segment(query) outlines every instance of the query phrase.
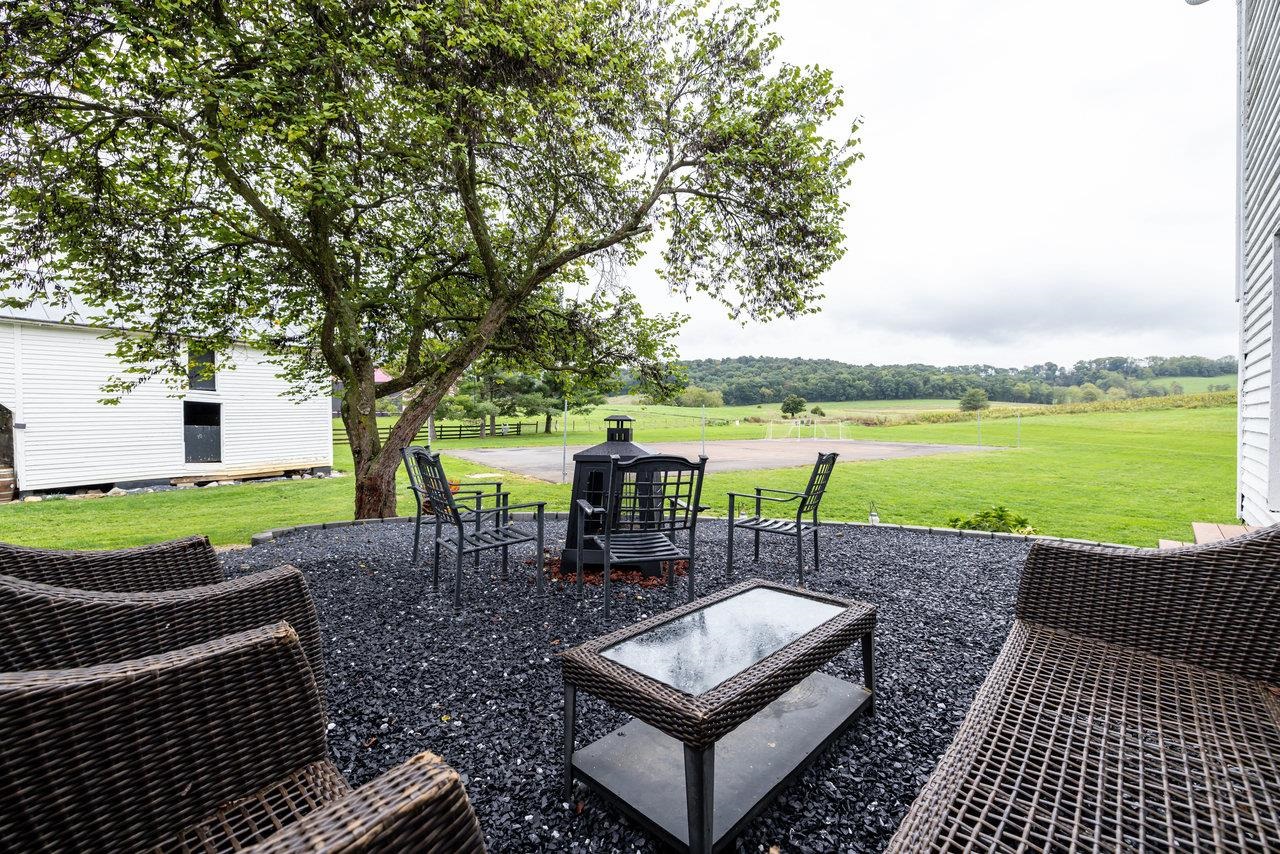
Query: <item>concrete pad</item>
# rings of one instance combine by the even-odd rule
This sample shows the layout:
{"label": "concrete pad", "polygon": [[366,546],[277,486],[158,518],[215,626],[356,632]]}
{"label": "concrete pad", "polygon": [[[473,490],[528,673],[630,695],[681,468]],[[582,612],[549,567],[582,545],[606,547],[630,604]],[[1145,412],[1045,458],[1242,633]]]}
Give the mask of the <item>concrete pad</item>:
{"label": "concrete pad", "polygon": [[[720,440],[706,442],[709,472],[757,470],[813,465],[819,452],[836,451],[840,462],[896,459],[951,453],[970,453],[996,449],[978,446],[882,442],[861,440],[759,439],[755,440]],[[444,453],[489,467],[496,468],[551,482],[560,482],[562,466],[562,446],[543,446],[457,449],[441,448]],[[675,454],[694,460],[701,451],[702,443],[693,442],[640,442],[654,452]],[[573,468],[572,455],[591,446],[572,444],[569,448],[569,478]]]}

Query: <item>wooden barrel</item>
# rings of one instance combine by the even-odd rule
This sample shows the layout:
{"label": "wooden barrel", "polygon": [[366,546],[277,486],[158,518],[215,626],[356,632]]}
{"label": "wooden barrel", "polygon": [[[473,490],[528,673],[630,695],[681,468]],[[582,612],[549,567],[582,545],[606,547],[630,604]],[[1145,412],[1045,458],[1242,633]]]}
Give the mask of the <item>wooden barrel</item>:
{"label": "wooden barrel", "polygon": [[0,467],[0,503],[11,501],[15,497],[16,489],[15,470],[11,467]]}

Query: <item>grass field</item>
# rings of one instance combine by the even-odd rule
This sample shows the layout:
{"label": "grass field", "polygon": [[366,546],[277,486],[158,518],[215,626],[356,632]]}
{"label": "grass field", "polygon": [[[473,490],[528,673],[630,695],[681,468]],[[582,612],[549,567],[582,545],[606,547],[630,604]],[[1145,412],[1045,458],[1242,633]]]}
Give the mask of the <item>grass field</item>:
{"label": "grass field", "polygon": [[[1191,521],[1234,522],[1235,407],[1134,412],[1105,412],[985,422],[983,444],[1009,446],[1001,451],[838,465],[823,507],[827,519],[864,520],[873,500],[883,522],[945,525],[949,519],[999,502],[1025,515],[1044,534],[1153,546],[1158,538],[1188,539]],[[0,540],[39,546],[70,548],[111,547],[145,543],[193,533],[207,533],[216,544],[245,543],[254,532],[283,526],[351,518],[353,479],[347,477],[221,487],[79,501],[50,501],[0,506]],[[891,441],[975,444],[975,424],[968,422],[846,428],[846,437]],[[803,468],[708,475],[703,494],[717,516],[727,512],[725,492],[759,486],[801,489],[808,472]],[[518,500],[546,500],[551,509],[567,509],[569,487],[503,474]],[[560,436],[541,436],[442,443],[450,473],[463,479],[483,468],[448,455],[448,448],[486,444],[558,443]],[[636,434],[638,441],[697,439],[698,426],[685,424]],[[763,425],[708,427],[707,438],[758,438]],[[587,443],[602,440],[602,424],[582,417],[570,443]],[[335,447],[335,467],[351,471],[349,449]],[[412,505],[401,474],[401,512]]]}
{"label": "grass field", "polygon": [[1185,376],[1175,377],[1160,377],[1153,381],[1155,384],[1168,386],[1175,382],[1182,386],[1185,393],[1195,393],[1207,391],[1210,385],[1225,385],[1232,389],[1237,389],[1238,376],[1234,373],[1212,377]]}

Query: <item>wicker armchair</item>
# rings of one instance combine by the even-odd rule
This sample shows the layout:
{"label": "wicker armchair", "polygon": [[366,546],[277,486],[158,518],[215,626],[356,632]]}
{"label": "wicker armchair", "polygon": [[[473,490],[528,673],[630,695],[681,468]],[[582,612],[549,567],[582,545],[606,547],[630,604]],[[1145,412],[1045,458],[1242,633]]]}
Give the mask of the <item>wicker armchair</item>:
{"label": "wicker armchair", "polygon": [[188,538],[133,548],[101,551],[68,551],[30,548],[0,543],[0,574],[59,587],[114,592],[134,592],[170,590],[214,584],[224,579],[218,557],[206,537],[194,536]]}
{"label": "wicker armchair", "polygon": [[240,850],[280,852],[483,852],[481,832],[458,775],[434,755],[423,753],[354,792],[330,759],[318,689],[295,631],[280,622],[179,650],[121,663],[74,669],[0,674],[0,850]]}
{"label": "wicker armchair", "polygon": [[285,566],[210,585],[169,591],[129,593],[76,590],[0,575],[0,672],[72,668],[117,662],[178,649],[256,627],[286,621],[296,630],[318,685],[325,685],[320,631],[316,611],[303,575],[297,568]]}
{"label": "wicker armchair", "polygon": [[1160,551],[1036,543],[1030,551],[1018,591],[1015,625],[963,724],[889,846],[891,852],[956,851],[1280,850],[1280,529],[1271,529],[1209,545]]}

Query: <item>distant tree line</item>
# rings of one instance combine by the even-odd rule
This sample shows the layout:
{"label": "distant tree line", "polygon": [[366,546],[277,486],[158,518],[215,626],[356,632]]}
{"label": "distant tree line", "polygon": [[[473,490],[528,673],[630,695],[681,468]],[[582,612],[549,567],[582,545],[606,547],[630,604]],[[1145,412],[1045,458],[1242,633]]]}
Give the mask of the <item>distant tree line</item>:
{"label": "distant tree line", "polygon": [[[748,356],[731,358],[688,360],[680,364],[694,393],[673,402],[699,406],[716,392],[726,405],[779,403],[794,395],[809,400],[833,401],[934,398],[959,400],[969,389],[981,389],[992,402],[1067,403],[1182,393],[1179,383],[1160,380],[1177,376],[1211,377],[1237,372],[1235,357],[1210,358],[1198,356],[1107,357],[1080,361],[1069,367],[1047,362],[1022,368],[1002,368],[984,364],[942,367],[920,364],[896,365],[854,365],[834,360]],[[630,385],[624,376],[623,387]]]}

